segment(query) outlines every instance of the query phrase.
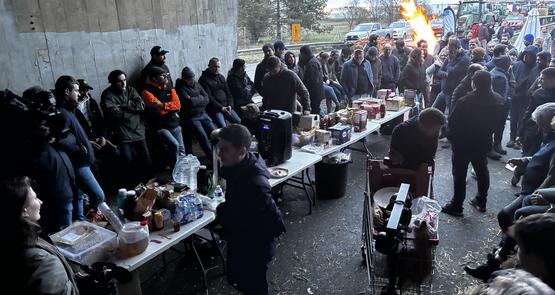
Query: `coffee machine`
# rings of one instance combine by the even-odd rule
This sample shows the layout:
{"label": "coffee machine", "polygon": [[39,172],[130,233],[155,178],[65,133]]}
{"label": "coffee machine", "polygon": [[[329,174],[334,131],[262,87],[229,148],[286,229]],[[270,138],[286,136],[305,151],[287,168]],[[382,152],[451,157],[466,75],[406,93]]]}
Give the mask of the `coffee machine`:
{"label": "coffee machine", "polygon": [[259,132],[257,133],[258,147],[258,151],[262,158],[266,160],[269,166],[277,165],[291,158],[292,152],[292,115],[288,112],[280,110],[267,110],[258,116],[258,124]]}

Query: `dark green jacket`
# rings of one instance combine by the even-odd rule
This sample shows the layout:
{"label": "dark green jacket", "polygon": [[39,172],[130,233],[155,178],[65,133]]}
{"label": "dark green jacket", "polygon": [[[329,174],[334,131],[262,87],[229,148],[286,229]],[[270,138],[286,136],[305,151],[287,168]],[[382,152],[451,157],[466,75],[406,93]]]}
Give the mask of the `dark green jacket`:
{"label": "dark green jacket", "polygon": [[104,90],[101,96],[101,107],[104,113],[105,118],[107,122],[107,128],[111,137],[118,142],[123,143],[139,141],[145,139],[145,127],[143,119],[143,113],[145,108],[145,104],[141,97],[133,87],[127,86],[123,93],[117,93],[110,87]]}

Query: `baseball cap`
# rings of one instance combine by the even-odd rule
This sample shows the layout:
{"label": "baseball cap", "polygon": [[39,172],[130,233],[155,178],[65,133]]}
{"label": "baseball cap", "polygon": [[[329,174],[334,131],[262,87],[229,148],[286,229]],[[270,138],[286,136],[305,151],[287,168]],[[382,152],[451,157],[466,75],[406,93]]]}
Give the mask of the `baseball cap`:
{"label": "baseball cap", "polygon": [[93,90],[93,88],[86,80],[82,79],[78,79],[79,89],[82,90]]}
{"label": "baseball cap", "polygon": [[159,46],[153,46],[150,52],[151,55],[156,56],[164,55],[170,51],[164,50]]}
{"label": "baseball cap", "polygon": [[274,49],[280,48],[284,50],[287,50],[287,48],[282,40],[279,40],[275,41],[273,45],[274,47]]}

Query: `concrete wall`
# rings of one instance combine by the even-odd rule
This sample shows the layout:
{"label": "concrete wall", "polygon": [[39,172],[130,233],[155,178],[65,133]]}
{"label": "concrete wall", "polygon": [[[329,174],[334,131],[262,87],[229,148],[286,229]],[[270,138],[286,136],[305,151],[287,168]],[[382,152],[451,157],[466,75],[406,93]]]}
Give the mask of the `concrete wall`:
{"label": "concrete wall", "polygon": [[121,69],[127,72],[130,80],[136,78],[143,67],[150,59],[150,48],[156,44],[169,51],[166,62],[174,79],[179,77],[182,68],[189,65],[198,75],[206,66],[209,59],[214,56],[221,58],[224,75],[231,65],[236,53],[237,0],[0,0],[0,89],[8,88],[18,93],[33,85],[52,88],[57,77],[65,74],[87,79],[94,88],[93,95],[98,99],[102,90],[108,86],[107,74],[114,69]]}

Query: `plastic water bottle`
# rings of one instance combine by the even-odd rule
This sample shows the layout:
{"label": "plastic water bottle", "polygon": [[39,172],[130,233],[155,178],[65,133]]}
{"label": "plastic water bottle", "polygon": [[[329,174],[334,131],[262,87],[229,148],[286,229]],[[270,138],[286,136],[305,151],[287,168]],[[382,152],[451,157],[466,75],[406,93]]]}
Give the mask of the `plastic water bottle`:
{"label": "plastic water bottle", "polygon": [[216,200],[218,202],[223,202],[225,200],[224,197],[224,193],[220,185],[217,185],[214,191],[214,200]]}
{"label": "plastic water bottle", "polygon": [[125,203],[125,201],[127,197],[127,190],[124,188],[122,188],[118,190],[117,199],[117,207],[120,209],[122,209]]}

